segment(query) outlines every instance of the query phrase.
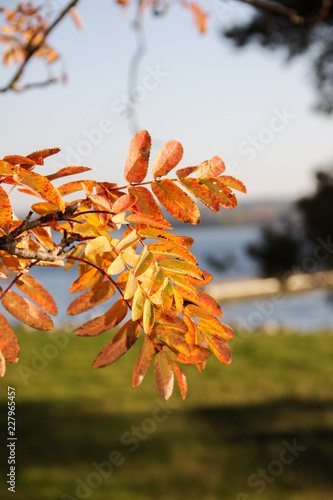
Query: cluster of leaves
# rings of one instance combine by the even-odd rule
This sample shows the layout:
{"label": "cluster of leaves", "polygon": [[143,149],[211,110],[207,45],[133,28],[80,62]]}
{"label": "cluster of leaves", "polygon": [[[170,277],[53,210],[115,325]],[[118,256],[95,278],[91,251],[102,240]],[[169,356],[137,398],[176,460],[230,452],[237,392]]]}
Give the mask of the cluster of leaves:
{"label": "cluster of leaves", "polygon": [[[246,192],[244,185],[238,180],[224,174],[224,162],[218,156],[193,167],[180,168],[175,179],[164,178],[182,160],[183,148],[179,142],[172,140],[166,143],[151,166],[153,180],[146,181],[151,144],[150,134],[142,130],[132,139],[125,167],[126,186],[120,187],[113,183],[88,180],[68,182],[57,188],[51,183],[56,179],[90,170],[86,167],[70,166],[50,175],[43,176],[33,171],[35,165],[41,165],[46,157],[59,151],[58,149],[44,150],[25,156],[6,156],[0,163],[0,183],[15,186],[24,193],[36,196],[45,200],[32,205],[32,210],[25,220],[18,220],[13,213],[7,191],[0,185],[0,278],[7,278],[7,270],[15,273],[15,278],[0,296],[4,307],[15,318],[38,330],[51,330],[53,326],[50,316],[57,314],[57,307],[51,295],[28,273],[33,265],[48,265],[65,266],[65,271],[77,263],[79,276],[70,288],[69,292],[81,294],[68,305],[67,314],[77,315],[111,299],[117,293],[119,297],[104,314],[80,326],[74,333],[79,336],[96,336],[119,325],[130,312],[131,316],[98,355],[93,364],[94,368],[107,366],[124,354],[140,337],[140,326],[144,333],[142,344],[133,375],[133,387],[140,384],[153,358],[156,386],[161,396],[168,398],[172,392],[175,373],[182,397],[186,396],[186,378],[178,363],[195,364],[201,372],[211,351],[224,363],[231,363],[231,352],[227,341],[232,338],[232,329],[217,319],[222,313],[218,303],[198,287],[209,282],[213,276],[199,268],[195,256],[189,251],[194,239],[170,233],[171,224],[165,219],[157,201],[173,216],[184,223],[198,224],[201,216],[196,204],[182,187],[216,213],[222,207],[231,208],[238,204],[232,188]],[[0,314],[1,375],[5,373],[5,359],[14,364],[19,356],[19,343],[5,316]],[[83,192],[76,200],[67,203],[64,199],[68,194]],[[37,304],[11,290],[14,285]],[[114,231],[126,228],[119,240],[114,237]],[[55,233],[60,233],[63,237],[58,245],[54,241]]]}

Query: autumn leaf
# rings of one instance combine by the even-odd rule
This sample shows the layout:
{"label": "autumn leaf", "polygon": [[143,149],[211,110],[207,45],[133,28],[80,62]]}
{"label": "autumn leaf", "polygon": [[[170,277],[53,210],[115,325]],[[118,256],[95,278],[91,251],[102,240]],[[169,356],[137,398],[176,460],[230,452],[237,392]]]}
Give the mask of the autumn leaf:
{"label": "autumn leaf", "polygon": [[[138,233],[142,238],[157,239],[174,243],[185,248],[186,249],[190,248],[187,237],[178,236],[171,233],[153,228],[143,228],[138,230]],[[191,239],[193,244],[194,239]]]}
{"label": "autumn leaf", "polygon": [[187,189],[199,200],[203,203],[214,212],[219,212],[220,206],[219,201],[219,197],[214,193],[205,185],[201,183],[198,179],[192,178],[188,178],[186,179],[181,179],[180,181],[183,186]]}
{"label": "autumn leaf", "polygon": [[220,338],[213,335],[205,335],[206,340],[209,346],[214,354],[222,363],[226,364],[230,364],[232,359],[231,350],[230,346],[229,345],[225,340]]}
{"label": "autumn leaf", "polygon": [[80,336],[95,336],[100,334],[118,325],[125,317],[127,313],[127,307],[126,303],[122,297],[106,312],[106,313],[100,316],[89,321],[77,329],[74,333]]}
{"label": "autumn leaf", "polygon": [[159,262],[159,266],[166,272],[180,274],[188,276],[192,276],[199,279],[202,277],[202,273],[200,269],[193,264],[186,262],[182,262],[178,260],[169,259],[165,259]]}
{"label": "autumn leaf", "polygon": [[172,365],[180,390],[181,396],[183,400],[186,398],[187,390],[187,382],[185,374],[177,364],[173,362]]}
{"label": "autumn leaf", "polygon": [[201,290],[196,290],[196,293],[194,293],[188,289],[184,287],[178,287],[184,299],[197,305],[201,307],[206,310],[211,312],[217,316],[221,317],[223,316],[221,308],[217,301],[212,297],[205,292]]}
{"label": "autumn leaf", "polygon": [[146,298],[143,311],[143,329],[146,334],[148,334],[152,332],[154,325],[155,320],[154,307],[149,298]]}
{"label": "autumn leaf", "polygon": [[13,316],[20,321],[35,329],[42,330],[53,330],[53,324],[51,320],[48,315],[31,302],[12,291],[10,289],[2,299],[2,303],[5,309]]}
{"label": "autumn leaf", "polygon": [[140,214],[136,213],[130,215],[126,217],[126,222],[132,222],[142,224],[147,224],[151,226],[156,228],[167,229],[172,229],[172,225],[169,222],[162,218],[162,219],[158,216],[147,214]]}
{"label": "autumn leaf", "polygon": [[132,206],[132,210],[136,213],[141,214],[152,215],[156,218],[163,219],[163,215],[151,192],[143,186],[129,186],[128,191],[131,195],[136,197],[136,203]]}
{"label": "autumn leaf", "polygon": [[54,204],[58,206],[63,213],[65,209],[65,204],[63,198],[59,192],[51,183],[47,178],[34,172],[27,171],[21,168],[16,167],[17,171],[13,175],[14,180],[20,184],[28,188],[37,196],[44,199],[49,202]]}
{"label": "autumn leaf", "polygon": [[235,196],[227,186],[222,182],[220,178],[204,178],[200,181],[205,185],[206,185],[211,192],[219,198],[219,204],[225,208],[231,209],[237,206],[237,200]]}
{"label": "autumn leaf", "polygon": [[176,244],[170,243],[165,243],[152,243],[148,245],[148,249],[155,255],[159,255],[171,257],[186,261],[197,265],[197,261],[194,255],[185,249]]}
{"label": "autumn leaf", "polygon": [[101,351],[96,358],[93,364],[93,368],[100,368],[109,365],[124,355],[135,342],[139,336],[139,327],[138,323],[131,320],[127,321],[114,337]]}
{"label": "autumn leaf", "polygon": [[153,254],[148,250],[147,246],[144,246],[142,252],[141,252],[139,260],[134,270],[134,271],[135,276],[138,276],[144,273],[150,266],[153,261]]}
{"label": "autumn leaf", "polygon": [[18,340],[13,330],[5,317],[0,313],[0,350],[5,358],[11,363],[16,363],[19,358],[19,352],[20,350]]}
{"label": "autumn leaf", "polygon": [[10,201],[7,194],[5,190],[0,186],[0,226],[6,234],[8,234],[11,226],[12,224],[12,211]]}
{"label": "autumn leaf", "polygon": [[43,165],[44,161],[44,159],[52,155],[56,154],[61,151],[60,150],[59,148],[49,148],[51,149],[46,149],[34,152],[26,156],[32,160],[39,165]]}
{"label": "autumn leaf", "polygon": [[99,236],[89,241],[86,246],[85,253],[87,255],[94,255],[110,251],[111,249],[109,240],[104,236]]}
{"label": "autumn leaf", "polygon": [[110,281],[103,281],[105,282],[98,283],[90,289],[75,299],[70,304],[67,309],[67,314],[71,315],[75,315],[80,314],[87,311],[108,300],[113,296],[116,291],[116,286]]}
{"label": "autumn leaf", "polygon": [[45,176],[49,181],[52,181],[56,179],[64,177],[81,173],[86,171],[90,171],[92,169],[88,167],[78,166],[70,166],[59,170],[56,173]]}
{"label": "autumn leaf", "polygon": [[70,286],[69,291],[72,293],[76,293],[81,292],[90,288],[99,282],[103,280],[104,276],[99,270],[93,267],[83,274]]}
{"label": "autumn leaf", "polygon": [[45,311],[53,315],[58,315],[58,309],[56,304],[53,298],[49,292],[33,277],[28,274],[24,274],[19,278],[15,282],[16,286],[24,293],[33,300]]}
{"label": "autumn leaf", "polygon": [[232,188],[240,191],[244,193],[247,193],[247,190],[244,184],[239,180],[231,176],[226,176],[224,175],[219,177],[220,181],[226,185]]}
{"label": "autumn leaf", "polygon": [[131,194],[125,194],[119,198],[113,203],[112,208],[112,213],[117,214],[127,210],[128,209],[136,202],[136,197]]}
{"label": "autumn leaf", "polygon": [[159,394],[165,399],[169,399],[173,391],[174,381],[174,375],[171,363],[167,355],[162,352],[158,352],[156,355],[154,364],[155,382],[156,387]]}
{"label": "autumn leaf", "polygon": [[141,287],[138,287],[135,292],[133,297],[132,308],[132,320],[135,321],[141,318],[144,308],[146,297],[145,293],[144,292]]}
{"label": "autumn leaf", "polygon": [[152,167],[152,174],[155,180],[158,177],[167,175],[181,160],[183,155],[183,148],[180,142],[173,140],[171,140],[164,145],[157,157]]}
{"label": "autumn leaf", "polygon": [[145,178],[147,173],[151,144],[151,138],[147,131],[143,130],[145,131],[138,132],[134,137],[131,142],[126,162],[125,167],[124,175],[126,180],[131,183],[138,183],[142,182]]}
{"label": "autumn leaf", "polygon": [[151,363],[153,357],[155,353],[155,349],[153,343],[149,340],[148,336],[145,335],[136,363],[133,374],[132,383],[133,388],[134,388],[141,384],[142,381]]}
{"label": "autumn leaf", "polygon": [[134,295],[138,287],[138,281],[134,275],[132,271],[131,271],[128,276],[128,277],[124,291],[124,299],[127,300],[131,299]]}
{"label": "autumn leaf", "polygon": [[168,179],[164,179],[160,181],[154,181],[152,184],[152,190],[157,198],[167,211],[177,219],[187,223],[196,224],[200,223],[200,213],[196,205],[191,198],[172,181]]}
{"label": "autumn leaf", "polygon": [[204,162],[199,165],[197,171],[197,175],[198,179],[209,177],[207,178],[213,178],[218,176],[224,172],[225,171],[225,167],[224,163],[220,157],[216,156],[215,156],[210,160],[208,160]]}

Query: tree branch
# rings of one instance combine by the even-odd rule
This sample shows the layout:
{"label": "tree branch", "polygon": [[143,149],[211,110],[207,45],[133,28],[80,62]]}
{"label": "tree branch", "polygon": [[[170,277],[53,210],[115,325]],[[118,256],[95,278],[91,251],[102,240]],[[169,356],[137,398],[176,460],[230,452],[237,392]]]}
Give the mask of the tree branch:
{"label": "tree branch", "polygon": [[39,44],[33,46],[33,41],[38,33],[29,41],[25,48],[26,57],[6,87],[0,88],[0,92],[5,92],[9,90],[18,91],[22,91],[28,88],[38,86],[44,86],[54,82],[54,79],[47,80],[46,82],[39,84],[29,84],[19,89],[16,87],[16,83],[18,82],[22,75],[25,67],[31,58],[35,53],[43,44],[50,33],[66,15],[72,7],[73,7],[77,4],[79,0],[72,0],[64,9],[49,27],[45,31]]}

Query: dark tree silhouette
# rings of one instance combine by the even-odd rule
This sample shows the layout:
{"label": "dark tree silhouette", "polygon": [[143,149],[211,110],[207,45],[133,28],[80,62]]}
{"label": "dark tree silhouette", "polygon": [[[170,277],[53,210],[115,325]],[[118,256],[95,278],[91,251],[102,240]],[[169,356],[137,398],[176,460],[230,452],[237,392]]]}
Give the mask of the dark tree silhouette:
{"label": "dark tree silhouette", "polygon": [[296,17],[293,22],[292,18],[286,17],[264,9],[258,10],[248,23],[235,26],[223,32],[224,36],[233,41],[237,47],[242,47],[251,42],[255,42],[268,49],[286,49],[289,61],[299,55],[307,55],[313,66],[313,77],[318,93],[318,100],[316,108],[327,113],[333,112],[333,5],[331,1],[315,0],[280,0],[269,4],[282,6],[295,11],[302,17],[302,22],[298,23]]}

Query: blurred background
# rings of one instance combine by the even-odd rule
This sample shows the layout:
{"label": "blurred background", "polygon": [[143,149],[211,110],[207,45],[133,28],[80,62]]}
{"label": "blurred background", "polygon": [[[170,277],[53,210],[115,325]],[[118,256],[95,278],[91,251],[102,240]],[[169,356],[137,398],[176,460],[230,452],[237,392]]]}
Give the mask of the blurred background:
{"label": "blurred background", "polygon": [[[148,3],[138,22],[136,2],[79,0],[76,8],[83,25],[79,30],[80,21],[68,15],[51,34],[48,42],[61,53],[61,59],[46,68],[37,60],[27,65],[22,84],[61,76],[62,83],[17,93],[12,91],[1,93],[0,155],[24,154],[50,147],[61,147],[61,153],[47,159],[38,172],[52,173],[68,165],[86,165],[93,169],[80,177],[123,184],[123,171],[130,140],[138,130],[147,129],[152,137],[152,160],[167,140],[177,139],[184,145],[183,167],[197,164],[218,154],[225,161],[227,174],[237,177],[247,186],[248,194],[238,193],[238,207],[215,214],[201,206],[202,224],[194,227],[174,225],[176,233],[194,237],[193,250],[202,268],[214,274],[212,293],[221,300],[225,323],[234,326],[233,363],[227,368],[211,359],[203,375],[188,369],[189,393],[184,403],[176,393],[167,404],[158,399],[151,372],[135,392],[129,386],[138,348],[102,371],[89,368],[94,358],[113,333],[107,332],[97,339],[76,339],[72,334],[74,321],[64,313],[72,298],[67,290],[75,278],[75,271],[37,269],[34,274],[56,299],[60,313],[56,321],[57,335],[17,329],[22,352],[19,364],[8,367],[7,378],[1,382],[1,421],[5,430],[7,384],[17,389],[17,498],[28,499],[179,499],[186,495],[192,499],[297,499],[333,498],[332,463],[332,324],[333,205],[332,140],[333,125],[332,2],[310,1],[272,2],[295,10],[311,22],[299,26],[288,18],[235,0],[202,1],[199,15],[193,2],[164,1]],[[45,11],[51,20],[69,3],[64,0],[45,1]],[[13,74],[13,66],[1,66],[0,87],[4,87]],[[24,195],[14,203],[18,217],[27,214]],[[77,319],[81,323],[105,311],[101,306]],[[1,0],[1,7],[12,8],[17,2]],[[7,471],[7,454],[2,448],[3,471]],[[329,16],[317,17],[323,4]],[[4,484],[2,498],[11,498]]]}

